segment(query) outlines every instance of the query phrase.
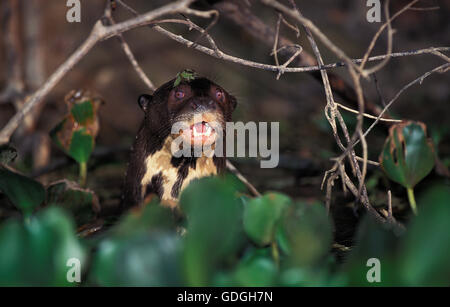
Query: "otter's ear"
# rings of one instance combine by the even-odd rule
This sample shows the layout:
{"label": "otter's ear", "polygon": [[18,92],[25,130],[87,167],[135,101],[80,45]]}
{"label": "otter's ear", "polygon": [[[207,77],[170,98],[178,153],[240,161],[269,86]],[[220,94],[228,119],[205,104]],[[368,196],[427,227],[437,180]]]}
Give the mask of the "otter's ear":
{"label": "otter's ear", "polygon": [[153,96],[151,95],[144,94],[139,96],[138,101],[139,105],[144,112],[146,112],[153,98]]}

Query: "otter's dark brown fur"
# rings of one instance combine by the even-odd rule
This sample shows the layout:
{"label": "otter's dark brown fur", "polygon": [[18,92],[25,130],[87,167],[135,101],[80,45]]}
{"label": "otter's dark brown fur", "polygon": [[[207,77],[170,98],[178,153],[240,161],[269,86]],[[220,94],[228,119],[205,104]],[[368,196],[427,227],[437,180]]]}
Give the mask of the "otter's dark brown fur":
{"label": "otter's dark brown fur", "polygon": [[[236,106],[236,99],[215,83],[206,78],[197,78],[176,82],[172,79],[156,90],[153,95],[141,95],[138,100],[139,104],[144,112],[145,116],[132,147],[123,190],[122,207],[131,207],[142,203],[146,196],[152,193],[158,195],[162,203],[171,207],[176,206],[179,193],[194,179],[219,174],[225,169],[225,157],[209,156],[203,155],[198,157],[190,156],[176,157],[172,155],[171,148],[172,142],[177,135],[171,133],[172,125],[177,122],[183,121],[195,128],[195,123],[199,130],[209,128],[208,122],[217,122],[223,128],[221,137],[225,139],[225,123],[231,121],[231,115]],[[202,122],[194,123],[194,117],[202,116]]]}

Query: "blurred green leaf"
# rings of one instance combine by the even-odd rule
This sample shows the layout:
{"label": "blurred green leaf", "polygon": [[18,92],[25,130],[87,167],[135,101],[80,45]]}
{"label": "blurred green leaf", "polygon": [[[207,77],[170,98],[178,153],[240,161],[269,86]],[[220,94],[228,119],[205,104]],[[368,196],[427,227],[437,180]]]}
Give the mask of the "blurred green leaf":
{"label": "blurred green leaf", "polygon": [[94,116],[94,110],[92,102],[89,100],[82,102],[73,105],[70,111],[74,118],[76,122],[77,122],[82,125],[87,125],[88,121],[92,121],[95,119]]}
{"label": "blurred green leaf", "polygon": [[44,210],[24,224],[17,221],[7,221],[0,229],[0,285],[5,286],[52,286],[77,285],[67,281],[67,274],[71,267],[67,265],[68,260],[72,258],[79,259],[81,266],[81,271],[87,267],[85,260],[85,251],[75,234],[73,222],[60,208],[50,208]]}
{"label": "blurred green leaf", "polygon": [[180,254],[180,238],[174,234],[168,233],[153,232],[151,233],[143,233],[124,238],[107,239],[101,242],[94,260],[90,281],[96,285],[105,286],[180,286],[182,282],[179,256]]}
{"label": "blurred green leaf", "polygon": [[290,205],[291,201],[288,196],[276,193],[268,193],[266,195],[253,199],[245,206],[243,220],[244,228],[248,236],[258,245],[266,245],[274,241],[275,234],[277,225],[284,210]]}
{"label": "blurred green leaf", "polygon": [[63,151],[80,164],[87,162],[95,145],[95,139],[98,133],[99,127],[98,114],[98,109],[102,102],[100,98],[96,97],[88,91],[78,90],[73,90],[64,98],[68,107],[68,113],[64,118],[50,133],[53,140]]}
{"label": "blurred green leaf", "polygon": [[407,235],[402,245],[401,254],[398,265],[401,268],[399,274],[406,285],[417,286],[450,286],[450,263],[449,259],[450,253],[450,187],[447,185],[435,185],[420,196],[418,202],[423,208],[421,215],[414,219],[409,227]]}
{"label": "blurred green leaf", "polygon": [[272,258],[270,248],[258,249],[252,248],[247,251],[239,262],[234,270],[227,275],[223,275],[216,279],[216,284],[219,286],[228,286],[251,287],[266,287],[275,285],[278,272],[278,270]]}
{"label": "blurred green leaf", "polygon": [[117,238],[125,238],[144,233],[156,230],[161,231],[166,231],[175,229],[175,220],[171,209],[161,206],[157,200],[154,200],[142,208],[140,207],[134,208],[128,212],[125,216],[122,217],[118,224],[116,224],[112,230],[112,235]]}
{"label": "blurred green leaf", "polygon": [[332,240],[332,224],[322,203],[307,204],[302,202],[299,202],[287,208],[283,215],[277,234],[278,244],[288,256],[289,260],[293,265],[304,266],[313,265],[324,258],[330,251]]}
{"label": "blurred green leaf", "polygon": [[235,195],[236,190],[233,183],[228,177],[226,180],[217,178],[203,178],[191,183],[183,192],[180,199],[181,208],[186,212],[188,225],[183,255],[183,268],[188,285],[193,286],[203,286],[208,285],[211,280],[214,271],[227,259],[233,258],[238,248],[243,237],[241,220],[242,212],[242,206],[241,202]]}
{"label": "blurred green leaf", "polygon": [[320,265],[312,266],[304,266],[300,267],[291,265],[287,265],[283,267],[279,275],[279,285],[292,287],[293,286],[322,286],[320,287],[329,286],[340,286],[344,285],[344,280],[338,275],[334,273],[336,262],[333,256],[329,255]]}
{"label": "blurred green leaf", "polygon": [[[355,245],[350,253],[348,260],[342,268],[342,277],[347,282],[342,285],[359,286],[390,286],[395,285],[398,281],[398,271],[396,263],[396,258],[398,254],[398,248],[400,237],[402,232],[398,229],[388,224],[380,224],[367,214],[360,223],[357,233]],[[367,274],[371,267],[367,265],[368,260],[376,257],[380,262],[380,269],[381,283],[370,283],[367,279]]]}
{"label": "blurred green leaf", "polygon": [[434,151],[432,142],[426,136],[426,127],[423,123],[415,122],[403,122],[392,126],[382,152],[379,159],[382,168],[389,177],[391,179],[407,188],[412,188],[430,172],[434,166]]}
{"label": "blurred green leaf", "polygon": [[0,166],[0,191],[6,195],[12,203],[20,209],[25,216],[29,216],[37,206],[43,202],[45,198],[45,191],[43,186],[39,182]]}
{"label": "blurred green leaf", "polygon": [[239,263],[234,274],[234,278],[237,283],[237,286],[250,287],[265,287],[274,285],[277,275],[277,268],[271,256],[270,249],[266,248],[267,249],[254,249],[247,252]]}
{"label": "blurred green leaf", "polygon": [[87,133],[86,129],[82,128],[74,132],[72,136],[72,141],[69,148],[68,153],[71,157],[79,163],[84,163],[88,161],[94,147],[94,139],[91,135]]}

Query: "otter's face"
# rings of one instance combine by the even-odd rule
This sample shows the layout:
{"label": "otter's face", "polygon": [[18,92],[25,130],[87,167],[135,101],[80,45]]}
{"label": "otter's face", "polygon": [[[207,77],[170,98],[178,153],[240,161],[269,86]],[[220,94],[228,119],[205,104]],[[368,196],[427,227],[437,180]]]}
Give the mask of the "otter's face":
{"label": "otter's face", "polygon": [[153,97],[146,95],[142,95],[139,99],[139,103],[146,113],[146,120],[151,131],[158,133],[160,138],[164,138],[171,137],[172,139],[181,136],[184,142],[188,142],[194,147],[214,144],[218,137],[224,137],[225,131],[225,123],[231,120],[231,115],[236,106],[236,99],[218,85],[205,78],[197,78],[189,82],[182,82],[174,87],[173,80],[168,82],[156,91]]}

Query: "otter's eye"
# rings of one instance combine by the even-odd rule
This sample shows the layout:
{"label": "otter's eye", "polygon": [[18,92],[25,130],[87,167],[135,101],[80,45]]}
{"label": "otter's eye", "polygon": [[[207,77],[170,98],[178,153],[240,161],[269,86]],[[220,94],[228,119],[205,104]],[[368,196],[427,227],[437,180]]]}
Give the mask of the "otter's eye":
{"label": "otter's eye", "polygon": [[222,91],[220,90],[216,90],[216,95],[215,93],[216,99],[221,100],[223,99],[224,95]]}
{"label": "otter's eye", "polygon": [[181,99],[185,97],[185,93],[181,90],[179,90],[175,92],[175,96],[177,99]]}

